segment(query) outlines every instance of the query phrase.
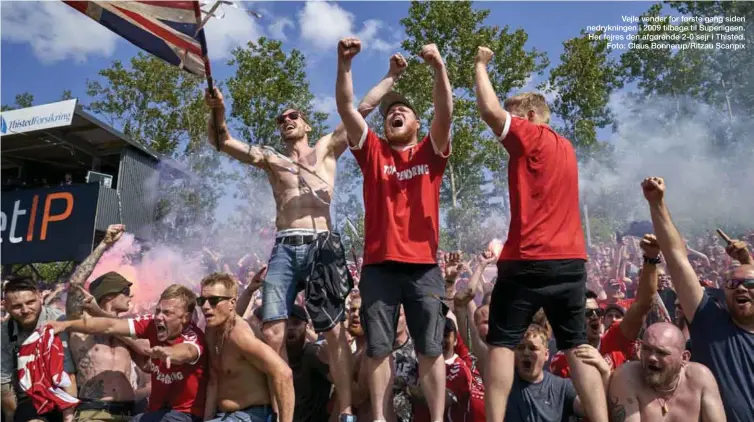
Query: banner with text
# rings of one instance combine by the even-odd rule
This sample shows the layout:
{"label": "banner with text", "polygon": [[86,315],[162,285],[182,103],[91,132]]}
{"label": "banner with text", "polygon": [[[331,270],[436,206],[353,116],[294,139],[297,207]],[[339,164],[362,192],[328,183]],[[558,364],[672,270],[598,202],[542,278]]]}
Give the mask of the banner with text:
{"label": "banner with text", "polygon": [[99,184],[91,183],[41,189],[3,192],[2,197],[0,221],[2,264],[18,264],[63,261],[80,261],[86,258],[92,249],[99,188]]}

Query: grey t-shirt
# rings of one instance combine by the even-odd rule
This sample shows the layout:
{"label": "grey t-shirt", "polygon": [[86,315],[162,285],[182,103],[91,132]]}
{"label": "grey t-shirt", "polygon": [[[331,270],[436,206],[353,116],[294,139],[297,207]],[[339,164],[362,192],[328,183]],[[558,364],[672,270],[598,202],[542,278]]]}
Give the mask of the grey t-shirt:
{"label": "grey t-shirt", "polygon": [[[14,364],[13,360],[18,358],[14,352],[14,345],[19,347],[31,335],[32,331],[22,331],[16,322],[11,319],[2,323],[2,330],[0,333],[0,345],[1,349],[0,364],[0,383],[4,384],[11,383],[16,374],[14,372]],[[52,306],[43,306],[37,323],[36,328],[39,328],[45,325],[47,321],[56,320],[64,320],[65,316],[63,312]],[[64,369],[67,373],[72,374],[76,372],[71,353],[68,347],[68,337],[67,333],[62,333],[58,335],[61,338],[64,349]],[[11,345],[8,336],[9,324],[13,324],[15,333],[17,337],[17,341]]]}
{"label": "grey t-shirt", "polygon": [[528,422],[553,422],[568,421],[571,416],[575,416],[573,406],[577,395],[571,380],[558,377],[544,370],[542,382],[536,383],[530,383],[522,379],[516,374],[508,400],[505,420]]}
{"label": "grey t-shirt", "polygon": [[718,383],[728,422],[754,422],[754,334],[746,331],[734,324],[728,311],[719,306],[705,291],[690,326],[690,335],[692,342],[691,360],[706,365],[713,373]]}

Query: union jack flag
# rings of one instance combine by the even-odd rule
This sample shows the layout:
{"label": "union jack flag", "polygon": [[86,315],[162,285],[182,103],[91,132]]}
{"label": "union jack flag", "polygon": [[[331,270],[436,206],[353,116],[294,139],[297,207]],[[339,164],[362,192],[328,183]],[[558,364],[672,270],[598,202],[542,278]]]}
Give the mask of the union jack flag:
{"label": "union jack flag", "polygon": [[136,46],[173,65],[179,66],[191,73],[199,75],[209,75],[209,64],[203,30],[201,26],[201,12],[197,1],[104,1],[64,1],[66,4],[83,13]]}

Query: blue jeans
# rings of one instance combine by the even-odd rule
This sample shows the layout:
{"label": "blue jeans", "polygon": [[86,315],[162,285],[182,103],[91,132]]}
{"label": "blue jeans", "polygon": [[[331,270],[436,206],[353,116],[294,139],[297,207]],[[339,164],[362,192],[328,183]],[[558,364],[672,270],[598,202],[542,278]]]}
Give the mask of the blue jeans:
{"label": "blue jeans", "polygon": [[267,422],[272,420],[273,412],[271,406],[253,406],[251,407],[233,412],[222,412],[217,414],[217,418],[211,420],[210,422]]}

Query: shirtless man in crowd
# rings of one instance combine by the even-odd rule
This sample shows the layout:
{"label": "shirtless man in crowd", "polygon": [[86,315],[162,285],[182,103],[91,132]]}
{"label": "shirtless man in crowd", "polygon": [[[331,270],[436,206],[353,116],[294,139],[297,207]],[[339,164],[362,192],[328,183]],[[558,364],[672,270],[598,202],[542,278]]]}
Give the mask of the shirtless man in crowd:
{"label": "shirtless man in crowd", "polygon": [[[334,232],[330,219],[330,202],[333,195],[337,160],[347,147],[346,131],[341,123],[334,132],[319,139],[312,148],[309,144],[308,134],[311,130],[301,110],[289,108],[277,117],[277,123],[284,146],[284,153],[237,140],[229,134],[225,117],[225,104],[219,90],[215,90],[213,98],[207,95],[206,101],[216,116],[209,121],[209,142],[235,159],[262,169],[267,173],[276,203],[277,215],[276,219],[277,233],[263,287],[263,335],[266,343],[285,359],[286,324],[297,292],[305,287],[307,295],[307,308],[316,333],[325,333],[330,360],[340,364],[331,366],[332,375],[338,396],[339,411],[344,421],[352,420],[350,381],[353,365],[342,323],[345,317],[345,299],[354,284],[346,265],[345,253],[339,233]],[[399,53],[391,57],[389,71],[383,80],[366,95],[359,107],[362,116],[367,116],[391,88],[406,67],[406,62]],[[220,128],[214,128],[214,119],[218,122]]]}
{"label": "shirtless man in crowd", "polygon": [[292,422],[295,402],[292,373],[285,361],[271,348],[260,340],[245,321],[235,311],[238,289],[236,282],[229,274],[215,273],[204,278],[201,283],[201,294],[197,299],[197,303],[204,315],[207,323],[206,332],[209,350],[210,374],[207,395],[205,421],[217,417],[216,421],[233,420],[247,420],[253,422],[266,422],[272,413],[271,394],[276,398],[278,405],[278,422]]}
{"label": "shirtless man in crowd", "polygon": [[[75,365],[77,369],[77,380],[80,386],[78,397],[81,401],[76,410],[76,420],[93,420],[128,421],[134,412],[134,404],[142,397],[136,397],[131,380],[133,367],[130,351],[126,345],[135,346],[134,340],[119,339],[112,336],[71,333],[69,343]],[[79,319],[89,305],[89,296],[84,289],[84,285],[102,256],[122,235],[125,229],[124,225],[110,225],[107,230],[104,239],[77,268],[70,280],[66,305],[66,314],[68,319]],[[128,311],[130,306],[130,283],[118,273],[110,272],[99,277],[90,284],[89,293],[104,314],[96,313],[92,316],[113,316]]]}
{"label": "shirtless man in crowd", "polygon": [[641,361],[628,362],[617,369],[610,383],[609,394],[610,413],[612,422],[674,421],[683,422],[689,421],[724,422],[726,418],[717,382],[709,369],[705,366],[697,363],[689,362],[690,352],[685,350],[686,339],[682,332],[670,323],[657,323],[650,326],[645,332],[641,348]]}

